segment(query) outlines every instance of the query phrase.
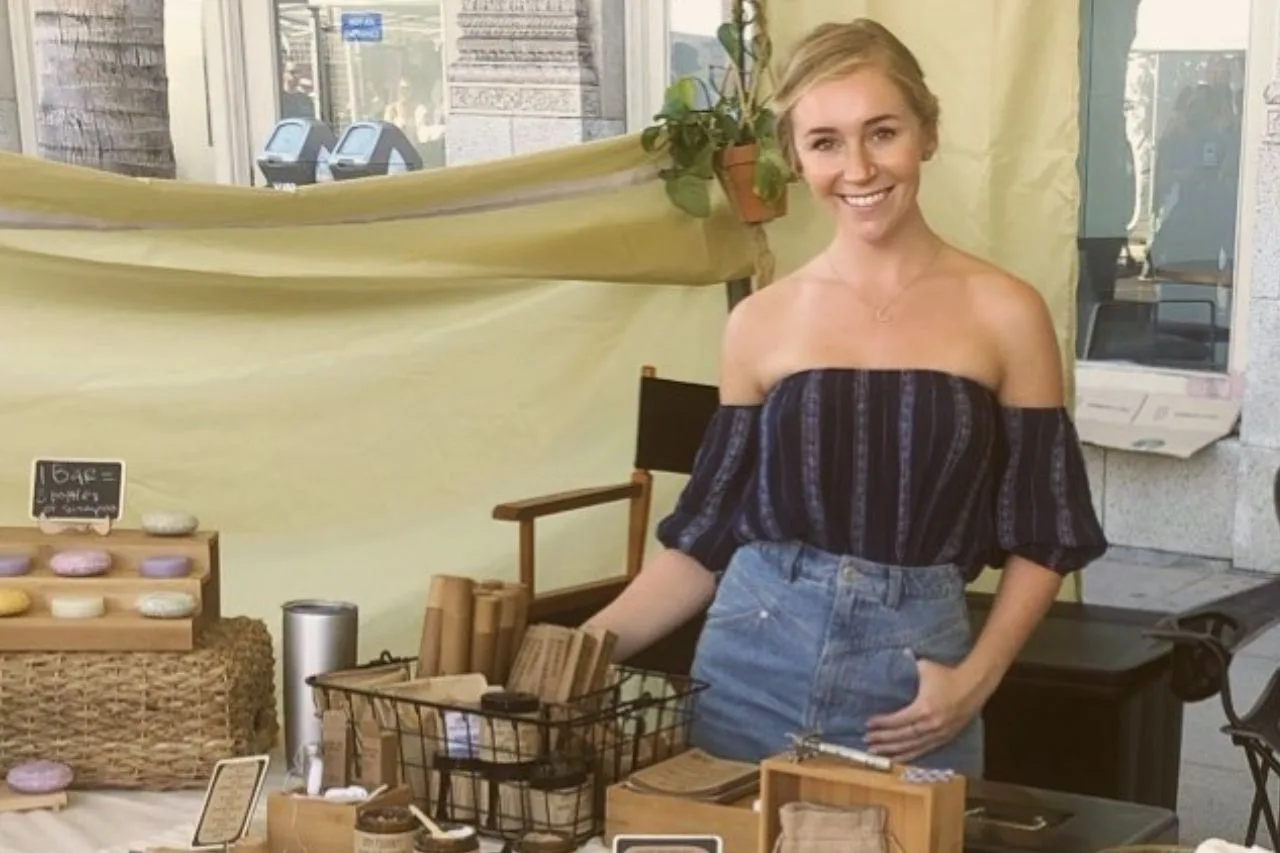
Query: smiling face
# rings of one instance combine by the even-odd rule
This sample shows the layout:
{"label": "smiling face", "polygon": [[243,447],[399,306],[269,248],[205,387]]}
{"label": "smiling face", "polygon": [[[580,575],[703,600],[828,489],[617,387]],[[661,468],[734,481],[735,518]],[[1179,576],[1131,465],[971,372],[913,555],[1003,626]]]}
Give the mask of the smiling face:
{"label": "smiling face", "polygon": [[922,162],[934,153],[935,136],[911,107],[902,90],[876,65],[868,64],[847,75],[815,85],[796,101],[790,120],[795,155],[801,174],[815,196],[832,210],[842,231],[865,242],[878,243],[892,236],[905,223],[919,217],[917,198]]}

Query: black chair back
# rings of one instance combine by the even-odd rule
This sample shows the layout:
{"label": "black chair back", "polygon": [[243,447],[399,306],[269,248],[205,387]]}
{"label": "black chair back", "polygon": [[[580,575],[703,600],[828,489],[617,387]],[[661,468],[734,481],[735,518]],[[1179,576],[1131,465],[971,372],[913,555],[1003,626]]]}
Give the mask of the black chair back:
{"label": "black chair back", "polygon": [[639,396],[639,409],[636,444],[635,468],[688,475],[692,472],[696,455],[712,418],[719,405],[719,392],[716,386],[646,376],[641,378]]}

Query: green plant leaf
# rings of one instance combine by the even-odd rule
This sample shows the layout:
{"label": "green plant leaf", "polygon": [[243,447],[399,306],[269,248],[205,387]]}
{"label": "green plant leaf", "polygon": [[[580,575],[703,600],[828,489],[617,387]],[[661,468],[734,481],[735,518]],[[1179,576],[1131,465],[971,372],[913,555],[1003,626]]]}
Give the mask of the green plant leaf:
{"label": "green plant leaf", "polygon": [[776,118],[772,111],[763,108],[755,117],[752,130],[754,137],[757,141],[773,140],[776,136]]}
{"label": "green plant leaf", "polygon": [[677,119],[682,118],[694,109],[697,95],[697,84],[691,77],[685,76],[674,81],[666,90],[662,109],[656,118]]}
{"label": "green plant leaf", "polygon": [[676,207],[692,216],[699,218],[708,218],[711,212],[710,191],[709,182],[686,174],[667,181],[665,185],[666,194]]}
{"label": "green plant leaf", "polygon": [[790,171],[780,151],[773,146],[762,146],[758,149],[753,176],[753,190],[758,197],[767,203],[777,203],[785,194],[787,185],[790,179]]}
{"label": "green plant leaf", "polygon": [[718,26],[716,34],[717,40],[724,50],[730,62],[737,66],[743,56],[743,44],[738,26],[733,21],[728,21]]}
{"label": "green plant leaf", "polygon": [[645,128],[641,135],[641,145],[645,151],[651,153],[661,148],[665,141],[665,130],[662,126],[654,125]]}
{"label": "green plant leaf", "polygon": [[708,145],[698,150],[696,157],[687,169],[688,173],[704,180],[710,180],[715,176],[714,167],[714,162],[717,146]]}

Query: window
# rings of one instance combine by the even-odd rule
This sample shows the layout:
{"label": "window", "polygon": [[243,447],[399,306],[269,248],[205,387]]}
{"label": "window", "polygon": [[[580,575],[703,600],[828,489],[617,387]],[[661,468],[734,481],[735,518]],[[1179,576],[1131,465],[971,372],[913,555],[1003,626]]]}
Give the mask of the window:
{"label": "window", "polygon": [[1238,215],[1243,161],[1247,152],[1244,89],[1250,37],[1250,0],[1225,0],[1217,5],[1189,0],[1084,0],[1081,4],[1081,202],[1079,226],[1078,358],[1188,371],[1227,372],[1240,267]]}
{"label": "window", "polygon": [[278,0],[277,11],[280,64],[280,118],[317,118],[330,126],[338,136],[354,121],[387,121],[399,128],[422,157],[425,169],[445,165],[445,129],[446,97],[442,0],[414,0],[368,5],[293,2]]}
{"label": "window", "polygon": [[315,118],[329,124],[338,136],[352,121],[385,120],[400,128],[422,155],[425,169],[488,160],[620,134],[644,126],[660,107],[664,87],[675,76],[691,72],[704,80],[724,67],[714,32],[727,15],[729,0],[679,0],[569,4],[567,9],[503,13],[501,4],[436,0],[277,0],[279,117]]}

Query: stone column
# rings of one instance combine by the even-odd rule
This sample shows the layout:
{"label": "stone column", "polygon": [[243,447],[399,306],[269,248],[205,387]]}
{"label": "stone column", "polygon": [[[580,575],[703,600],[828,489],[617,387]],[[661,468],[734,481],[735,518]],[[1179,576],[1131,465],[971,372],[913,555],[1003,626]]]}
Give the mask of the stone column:
{"label": "stone column", "polygon": [[[1243,405],[1240,433],[1240,460],[1234,530],[1234,564],[1241,568],[1280,572],[1280,529],[1273,504],[1272,484],[1280,463],[1280,63],[1265,91],[1266,129],[1257,163],[1257,202],[1254,212],[1252,271],[1249,296]],[[1280,19],[1255,23],[1280,29]]]}
{"label": "stone column", "polygon": [[528,153],[616,135],[625,131],[625,62],[622,0],[446,0],[446,25],[453,24],[447,72],[448,112],[446,127],[446,157],[450,166]]}
{"label": "stone column", "polygon": [[16,90],[9,15],[9,6],[7,2],[0,2],[0,151],[21,152],[22,148],[19,121],[20,121]]}

